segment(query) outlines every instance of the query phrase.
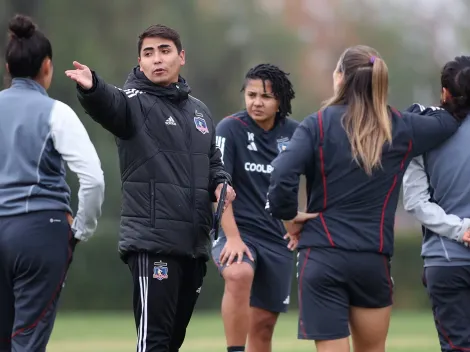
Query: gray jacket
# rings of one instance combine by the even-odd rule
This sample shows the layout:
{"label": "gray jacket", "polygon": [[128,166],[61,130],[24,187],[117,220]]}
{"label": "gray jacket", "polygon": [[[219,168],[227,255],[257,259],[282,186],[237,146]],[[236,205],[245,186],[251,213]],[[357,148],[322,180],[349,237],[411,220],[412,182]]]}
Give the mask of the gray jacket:
{"label": "gray jacket", "polygon": [[9,216],[44,210],[57,210],[71,213],[70,200],[70,190],[66,182],[65,164],[79,177],[78,208],[72,227],[77,239],[86,240],[95,232],[104,196],[104,179],[99,158],[80,119],[69,106],[48,96],[44,88],[33,80],[14,78],[11,87],[0,92],[0,216]]}
{"label": "gray jacket", "polygon": [[423,225],[423,242],[421,255],[424,259],[425,266],[451,266],[470,265],[470,249],[463,243],[462,238],[466,230],[470,228],[470,119],[467,118],[453,136],[439,147],[421,156],[414,158],[407,169],[403,180],[404,202],[404,208]]}

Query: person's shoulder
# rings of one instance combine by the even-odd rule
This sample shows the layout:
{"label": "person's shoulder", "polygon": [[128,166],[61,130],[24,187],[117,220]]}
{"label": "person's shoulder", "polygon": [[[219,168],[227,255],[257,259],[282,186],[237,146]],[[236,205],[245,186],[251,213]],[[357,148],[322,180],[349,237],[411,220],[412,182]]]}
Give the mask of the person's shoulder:
{"label": "person's shoulder", "polygon": [[189,93],[188,98],[192,104],[194,104],[196,110],[195,114],[201,113],[206,115],[210,118],[212,119],[211,113],[209,109],[205,103],[199,99],[190,94]]}
{"label": "person's shoulder", "polygon": [[283,123],[282,130],[289,134],[290,135],[292,135],[295,131],[299,125],[299,122],[291,118],[285,118],[284,122]]}
{"label": "person's shoulder", "polygon": [[77,125],[82,125],[81,121],[76,113],[70,106],[63,102],[55,99],[51,99],[52,106],[50,115],[49,117],[51,126],[60,126],[64,127],[71,126],[77,127]]}
{"label": "person's shoulder", "polygon": [[9,95],[10,93],[11,95],[12,89],[13,88],[9,87],[7,88],[6,88],[2,90],[0,90],[0,97],[4,97]]}
{"label": "person's shoulder", "polygon": [[321,109],[313,114],[311,115],[315,115],[318,120],[318,118],[325,119],[329,119],[331,118],[337,120],[335,117],[342,116],[347,112],[348,106],[344,104],[340,104],[336,105],[333,105],[327,106]]}
{"label": "person's shoulder", "polygon": [[323,124],[323,120],[326,114],[328,115],[332,112],[331,111],[330,107],[327,107],[327,108],[316,111],[308,115],[304,118],[298,123],[297,127],[302,127],[311,129],[312,128],[317,128],[314,126],[318,126]]}
{"label": "person's shoulder", "polygon": [[300,121],[299,125],[304,127],[316,125],[323,127],[324,121],[329,120],[337,121],[336,117],[341,116],[345,113],[346,109],[346,105],[333,105],[324,107],[308,115]]}
{"label": "person's shoulder", "polygon": [[67,104],[59,100],[55,99],[51,99],[52,107],[55,112],[55,113],[60,114],[60,115],[69,117],[70,116],[76,117],[77,116],[74,110]]}
{"label": "person's shoulder", "polygon": [[421,104],[417,103],[413,103],[412,105],[405,110],[405,113],[417,114],[426,116],[445,115],[451,115],[448,111],[441,107],[435,106],[425,106]]}
{"label": "person's shoulder", "polygon": [[241,129],[243,129],[247,127],[246,116],[246,112],[244,111],[240,111],[233,114],[229,115],[225,117],[218,123],[217,128],[229,129],[230,130],[235,131]]}
{"label": "person's shoulder", "polygon": [[285,124],[288,128],[292,128],[295,129],[299,124],[299,122],[298,121],[293,119],[294,118],[287,117],[285,120]]}

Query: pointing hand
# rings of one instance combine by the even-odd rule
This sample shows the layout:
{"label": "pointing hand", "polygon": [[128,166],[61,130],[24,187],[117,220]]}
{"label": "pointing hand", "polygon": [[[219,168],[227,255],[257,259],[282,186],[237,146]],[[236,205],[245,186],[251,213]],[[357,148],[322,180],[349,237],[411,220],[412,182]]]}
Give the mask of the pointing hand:
{"label": "pointing hand", "polygon": [[66,76],[73,80],[85,90],[90,90],[93,86],[93,79],[91,71],[88,67],[74,60],[73,64],[75,68],[74,70],[69,70],[65,71]]}

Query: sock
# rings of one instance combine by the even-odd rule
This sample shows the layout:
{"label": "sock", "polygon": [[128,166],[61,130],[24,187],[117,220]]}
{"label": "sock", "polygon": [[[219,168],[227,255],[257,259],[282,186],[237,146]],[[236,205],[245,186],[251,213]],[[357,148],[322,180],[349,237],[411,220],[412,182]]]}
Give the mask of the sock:
{"label": "sock", "polygon": [[245,346],[231,346],[227,347],[227,352],[244,352],[245,350]]}

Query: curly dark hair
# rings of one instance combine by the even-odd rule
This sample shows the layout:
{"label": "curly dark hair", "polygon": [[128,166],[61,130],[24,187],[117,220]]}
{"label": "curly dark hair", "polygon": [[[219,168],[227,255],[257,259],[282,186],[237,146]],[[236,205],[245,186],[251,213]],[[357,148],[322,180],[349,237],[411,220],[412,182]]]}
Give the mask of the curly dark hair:
{"label": "curly dark hair", "polygon": [[241,91],[243,92],[246,87],[246,81],[250,79],[259,79],[263,81],[263,85],[265,89],[265,81],[270,81],[272,86],[273,95],[279,100],[279,117],[284,118],[292,113],[291,100],[295,98],[295,93],[293,89],[293,86],[288,77],[290,74],[285,72],[275,65],[263,63],[265,64],[260,64],[250,69],[245,76],[245,82],[242,87]]}

